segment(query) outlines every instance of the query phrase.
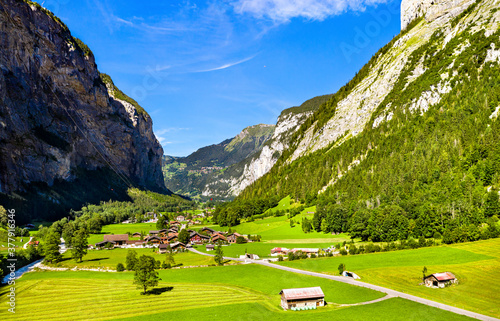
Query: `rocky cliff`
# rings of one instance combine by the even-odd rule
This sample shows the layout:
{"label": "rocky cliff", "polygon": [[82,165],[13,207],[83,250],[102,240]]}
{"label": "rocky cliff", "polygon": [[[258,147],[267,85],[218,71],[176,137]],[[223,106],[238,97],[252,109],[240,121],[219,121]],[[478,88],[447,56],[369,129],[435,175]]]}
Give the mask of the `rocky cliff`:
{"label": "rocky cliff", "polygon": [[457,16],[470,5],[476,1],[474,0],[403,0],[401,4],[401,29],[404,30],[414,20],[420,17],[425,17],[425,20],[429,22],[442,17],[445,19]]}
{"label": "rocky cliff", "polygon": [[291,140],[294,134],[309,117],[324,103],[332,96],[330,95],[324,95],[310,99],[299,106],[286,109],[279,115],[272,137],[263,145],[259,151],[251,155],[237,164],[230,167],[222,173],[214,173],[203,189],[202,195],[206,197],[227,198],[232,198],[236,196],[248,186],[270,171],[282,154],[283,151],[288,148]]}
{"label": "rocky cliff", "polygon": [[[153,134],[151,118],[140,106],[116,88],[109,77],[100,75],[91,51],[83,42],[73,37],[67,27],[56,17],[36,3],[16,0],[1,0],[0,5],[0,187],[3,201],[15,199],[30,203],[36,202],[38,208],[43,201],[62,206],[118,197],[121,190],[132,185],[161,191],[165,190],[161,168],[162,148]],[[68,193],[73,189],[80,193]],[[41,214],[34,209],[33,215]]]}

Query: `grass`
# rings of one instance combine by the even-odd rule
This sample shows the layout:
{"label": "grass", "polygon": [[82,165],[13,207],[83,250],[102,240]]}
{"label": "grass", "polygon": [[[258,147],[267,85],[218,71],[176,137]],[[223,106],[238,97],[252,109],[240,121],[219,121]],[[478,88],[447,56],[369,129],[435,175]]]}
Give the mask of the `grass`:
{"label": "grass", "polygon": [[[141,295],[132,283],[133,273],[129,272],[117,273],[104,273],[83,271],[77,272],[42,272],[28,273],[16,282],[16,313],[9,316],[9,320],[117,320],[185,320],[193,318],[201,320],[211,320],[215,317],[227,319],[248,320],[400,320],[403,314],[405,320],[466,320],[467,318],[451,313],[401,299],[391,299],[373,304],[362,306],[342,307],[337,304],[362,302],[382,297],[382,293],[329,280],[291,273],[257,265],[232,266],[160,271],[161,282],[158,286],[157,295]],[[279,292],[282,288],[308,286],[322,286],[328,306],[315,311],[285,312],[279,308]],[[0,288],[0,306],[7,302],[7,286]]]}
{"label": "grass", "polygon": [[101,234],[91,234],[88,240],[89,244],[94,244],[103,241],[103,236],[106,234],[127,234],[128,232],[132,233],[139,232],[144,232],[149,233],[150,230],[157,230],[156,223],[143,223],[123,224],[114,224],[106,225],[102,227]]}
{"label": "grass", "polygon": [[[238,257],[245,254],[245,250],[247,253],[256,254],[261,258],[266,257],[271,257],[270,254],[271,249],[275,247],[286,247],[290,249],[293,248],[326,248],[330,246],[335,244],[334,242],[312,243],[282,243],[278,244],[274,243],[256,242],[251,243],[241,244],[233,244],[226,246],[222,247],[225,256],[232,257]],[[205,250],[205,246],[198,246],[197,250],[208,253],[213,254],[215,253],[212,251],[208,252]]]}
{"label": "grass", "polygon": [[[84,256],[83,261],[78,263],[71,259],[70,251],[65,252],[63,255],[63,260],[57,264],[53,265],[58,267],[71,268],[75,267],[82,268],[101,268],[114,270],[119,262],[125,265],[128,249],[117,248],[110,250],[89,250],[86,256]],[[214,258],[198,255],[190,252],[176,253],[174,257],[177,266],[192,266],[209,265],[214,264]],[[165,261],[166,255],[156,253],[151,249],[134,249],[138,255],[149,255],[162,262]]]}
{"label": "grass", "polygon": [[[300,320],[329,321],[333,320],[340,321],[379,321],[402,320],[402,315],[406,321],[418,321],[425,320],[429,321],[454,320],[470,320],[469,318],[399,298],[394,298],[374,304],[345,308],[333,311],[319,309],[305,312],[278,311],[269,309],[262,305],[257,303],[241,304],[233,304],[225,306],[175,311],[168,314],[169,320],[214,320],[222,318],[226,320],[274,320],[278,321],[287,320]],[[152,321],[161,321],[165,320],[165,314],[152,314],[147,316],[147,320]],[[114,320],[127,321],[137,321],[136,317],[130,318],[120,318]]]}
{"label": "grass", "polygon": [[[347,269],[360,275],[362,281],[386,287],[457,307],[499,318],[500,314],[500,307],[498,303],[500,299],[500,239],[492,239],[484,241],[420,249],[342,257],[314,259],[281,263],[288,266],[314,271],[335,274],[340,263],[345,263]],[[425,265],[428,270],[428,274],[447,271],[454,273],[459,281],[458,285],[443,289],[432,289],[418,284],[422,281],[422,270]]]}
{"label": "grass", "polygon": [[[9,244],[13,245],[12,244],[17,248],[15,249],[21,249],[25,243],[29,241],[30,238],[28,237],[15,237],[16,241]],[[3,254],[7,254],[8,252],[9,245],[8,240],[6,239],[4,240],[0,240],[0,253]]]}

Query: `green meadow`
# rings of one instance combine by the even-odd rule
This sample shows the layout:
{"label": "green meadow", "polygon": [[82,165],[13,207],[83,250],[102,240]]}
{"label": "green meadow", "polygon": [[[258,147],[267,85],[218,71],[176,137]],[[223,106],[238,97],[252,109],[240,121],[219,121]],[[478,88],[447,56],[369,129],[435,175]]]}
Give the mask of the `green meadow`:
{"label": "green meadow", "polygon": [[[184,320],[192,318],[209,321],[215,317],[227,319],[248,320],[401,320],[401,316],[405,315],[405,320],[467,320],[468,318],[448,312],[400,299],[390,299],[371,304],[358,306],[344,306],[340,304],[353,304],[372,300],[383,297],[383,293],[334,281],[296,274],[257,265],[238,265],[232,266],[168,270],[160,270],[161,282],[150,295],[141,295],[139,290],[132,284],[133,276],[132,272],[112,273],[80,271],[54,272],[35,272],[24,275],[16,284],[16,313],[9,316],[9,320],[140,320]],[[322,286],[328,306],[317,310],[296,312],[292,311],[283,311],[279,306],[280,297],[279,292],[282,288]],[[7,287],[1,287],[0,292],[0,304],[5,305],[7,298]]]}
{"label": "green meadow", "polygon": [[[355,272],[360,276],[362,281],[386,287],[457,307],[499,318],[500,314],[500,307],[498,303],[500,299],[500,239],[492,239],[484,241],[419,249],[339,257],[311,259],[279,263],[284,265],[296,268],[331,274],[338,274],[338,264],[344,263],[347,270]],[[428,274],[447,271],[454,273],[460,283],[444,289],[432,289],[418,284],[422,281],[422,269],[427,266]]]}
{"label": "green meadow", "polygon": [[[105,250],[89,250],[87,254],[83,258],[82,262],[75,262],[71,257],[70,251],[65,252],[61,262],[49,266],[67,268],[75,268],[95,269],[97,268],[110,269],[114,270],[119,262],[125,265],[128,249],[116,248],[117,249]],[[184,252],[174,254],[174,258],[177,266],[185,267],[186,266],[195,266],[215,264],[213,258],[192,253],[193,252]],[[138,256],[145,255],[153,256],[157,260],[163,262],[166,258],[166,254],[158,254],[148,247],[147,249],[139,248],[134,250],[137,252]]]}

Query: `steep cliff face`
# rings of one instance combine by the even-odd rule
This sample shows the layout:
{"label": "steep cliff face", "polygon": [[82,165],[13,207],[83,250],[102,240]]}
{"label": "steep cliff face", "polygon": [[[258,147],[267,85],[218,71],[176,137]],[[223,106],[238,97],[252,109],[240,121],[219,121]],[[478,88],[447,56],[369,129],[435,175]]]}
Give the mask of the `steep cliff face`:
{"label": "steep cliff face", "polygon": [[471,4],[475,2],[475,0],[403,0],[401,4],[401,29],[404,30],[414,20],[420,17],[425,17],[426,21],[430,22],[441,17],[448,18],[457,16]]}
{"label": "steep cliff face", "polygon": [[[142,108],[138,110],[123,93],[117,97],[114,85],[104,83],[96,66],[92,52],[82,42],[75,38],[61,21],[35,3],[12,0],[2,0],[0,7],[0,192],[6,195],[29,193],[37,185],[45,187],[34,191],[37,195],[56,204],[65,203],[64,196],[51,193],[51,189],[61,183],[86,181],[86,173],[98,171],[109,173],[122,185],[133,185],[158,190],[164,190],[161,166],[162,148],[153,134],[151,118]],[[96,190],[114,190],[108,177],[91,183]],[[106,192],[101,197],[113,196]]]}
{"label": "steep cliff face", "polygon": [[288,148],[293,135],[310,116],[324,103],[332,96],[330,95],[323,95],[311,99],[303,103],[301,106],[289,108],[283,111],[278,118],[272,137],[262,146],[261,150],[232,166],[222,173],[214,173],[203,190],[203,196],[209,197],[226,198],[232,198],[238,195],[248,186],[270,171],[282,154],[283,151]]}
{"label": "steep cliff face", "polygon": [[[495,157],[498,155],[496,134],[499,99],[498,92],[498,71],[500,59],[500,8],[495,0],[479,0],[465,8],[467,2],[426,8],[420,3],[412,3],[422,11],[415,15],[403,10],[401,20],[411,24],[388,44],[379,50],[351,81],[315,112],[296,133],[295,137],[271,171],[240,193],[242,199],[291,195],[297,199],[340,198],[359,204],[376,204],[392,202],[403,204],[408,211],[413,211],[407,200],[413,197],[423,204],[423,199],[443,207],[441,211],[455,219],[455,205],[464,198],[473,199],[468,193],[458,197],[450,186],[441,188],[450,181],[470,180],[477,188],[477,200],[485,187],[498,185],[496,178],[500,170]],[[441,199],[433,199],[439,193]]]}

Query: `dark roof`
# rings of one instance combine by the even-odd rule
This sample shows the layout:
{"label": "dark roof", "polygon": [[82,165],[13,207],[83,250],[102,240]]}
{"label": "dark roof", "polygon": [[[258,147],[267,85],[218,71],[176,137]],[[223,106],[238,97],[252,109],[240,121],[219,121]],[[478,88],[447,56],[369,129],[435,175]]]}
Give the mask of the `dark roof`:
{"label": "dark roof", "polygon": [[210,231],[211,233],[215,232],[215,230],[207,227],[204,227],[200,230],[203,231]]}
{"label": "dark roof", "polygon": [[177,247],[181,246],[185,247],[186,246],[185,244],[180,242],[177,242],[173,244],[172,243],[171,248],[174,249]]}
{"label": "dark roof", "polygon": [[159,237],[155,236],[151,236],[149,237],[148,237],[144,240],[149,241],[154,239],[161,240]]}
{"label": "dark roof", "polygon": [[116,242],[110,241],[103,241],[96,243],[95,246],[101,245],[109,243],[116,244]]}
{"label": "dark roof", "polygon": [[312,287],[308,288],[304,288],[286,289],[281,290],[280,294],[284,294],[284,298],[287,300],[305,299],[320,298],[324,298],[324,294],[321,288],[322,287]]}
{"label": "dark roof", "polygon": [[103,239],[105,240],[103,241],[115,241],[113,242],[122,241],[128,241],[129,237],[128,234],[118,234],[116,235],[104,235]]}
{"label": "dark roof", "polygon": [[207,244],[206,247],[207,248],[215,248],[215,245],[211,244]]}
{"label": "dark roof", "polygon": [[169,245],[167,244],[160,244],[159,247],[159,249],[168,249]]}

